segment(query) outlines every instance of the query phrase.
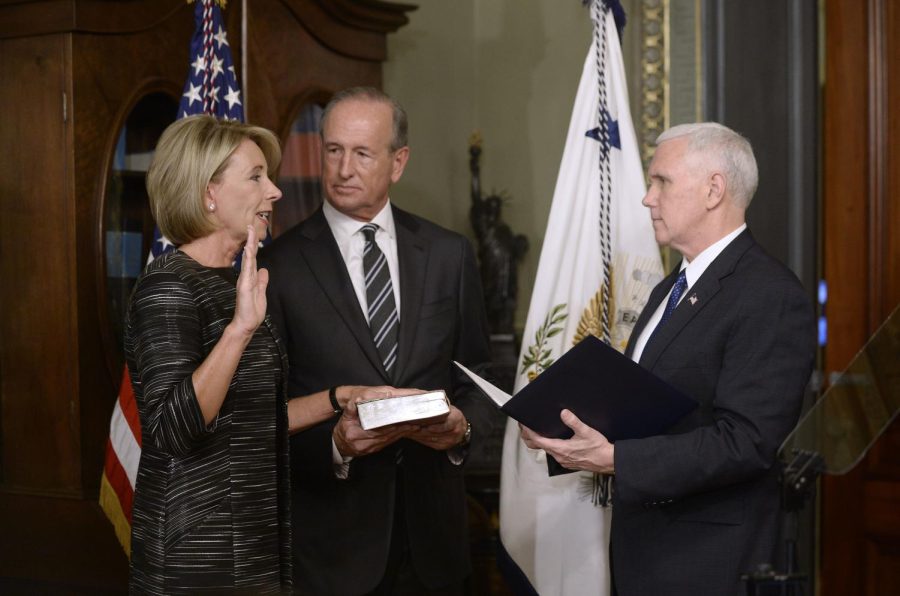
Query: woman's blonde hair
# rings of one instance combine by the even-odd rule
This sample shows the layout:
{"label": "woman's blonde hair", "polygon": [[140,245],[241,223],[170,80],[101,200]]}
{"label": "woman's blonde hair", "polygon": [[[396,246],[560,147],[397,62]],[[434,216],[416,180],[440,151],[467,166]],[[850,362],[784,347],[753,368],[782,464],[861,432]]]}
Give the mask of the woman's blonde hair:
{"label": "woman's blonde hair", "polygon": [[175,245],[181,245],[206,236],[216,230],[203,203],[208,184],[212,181],[219,181],[228,164],[230,157],[245,138],[253,141],[261,150],[266,160],[269,177],[274,180],[274,172],[281,160],[281,151],[278,138],[268,129],[229,120],[219,120],[209,115],[195,115],[178,120],[165,129],[160,138],[147,174],[146,182],[152,214],[163,235]]}

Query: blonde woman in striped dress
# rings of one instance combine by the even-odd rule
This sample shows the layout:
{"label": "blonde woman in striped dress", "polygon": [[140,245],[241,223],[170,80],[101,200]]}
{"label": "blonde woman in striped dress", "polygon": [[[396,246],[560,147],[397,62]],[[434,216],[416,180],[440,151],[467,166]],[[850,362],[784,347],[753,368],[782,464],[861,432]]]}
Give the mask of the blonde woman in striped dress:
{"label": "blonde woman in striped dress", "polygon": [[[266,316],[267,271],[256,268],[257,239],[265,235],[274,204],[282,195],[270,179],[282,156],[277,138],[267,129],[197,115],[174,122],[161,136],[147,179],[152,212],[163,234],[179,248],[151,263],[136,283],[126,321],[125,342],[126,358],[140,413],[143,448],[134,499],[130,590],[140,594],[217,593],[287,593],[291,587],[287,404],[285,395],[286,361],[281,343]],[[243,250],[240,274],[234,272],[231,262]]]}

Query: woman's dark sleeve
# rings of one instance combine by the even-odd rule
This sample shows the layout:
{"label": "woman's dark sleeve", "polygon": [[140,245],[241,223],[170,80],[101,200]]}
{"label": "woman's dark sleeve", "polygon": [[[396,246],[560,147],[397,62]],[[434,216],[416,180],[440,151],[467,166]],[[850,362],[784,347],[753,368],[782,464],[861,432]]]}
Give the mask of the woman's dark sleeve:
{"label": "woman's dark sleeve", "polygon": [[192,383],[192,375],[205,358],[202,328],[197,305],[185,283],[169,271],[153,271],[139,280],[132,297],[126,331],[126,351],[133,359],[132,382],[143,390],[136,392],[142,424],[142,442],[150,442],[159,449],[172,455],[182,455],[190,451],[193,443],[216,428],[216,420],[206,426]]}

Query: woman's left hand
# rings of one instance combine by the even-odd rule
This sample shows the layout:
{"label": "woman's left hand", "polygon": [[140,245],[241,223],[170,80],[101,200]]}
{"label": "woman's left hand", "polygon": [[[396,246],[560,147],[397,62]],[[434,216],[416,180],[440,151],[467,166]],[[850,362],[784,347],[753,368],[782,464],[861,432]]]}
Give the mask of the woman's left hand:
{"label": "woman's left hand", "polygon": [[237,293],[235,311],[233,322],[239,330],[249,335],[253,334],[265,318],[267,305],[266,294],[266,289],[269,279],[268,272],[265,268],[257,270],[258,241],[253,225],[247,225],[248,235],[244,249],[240,273],[237,282]]}

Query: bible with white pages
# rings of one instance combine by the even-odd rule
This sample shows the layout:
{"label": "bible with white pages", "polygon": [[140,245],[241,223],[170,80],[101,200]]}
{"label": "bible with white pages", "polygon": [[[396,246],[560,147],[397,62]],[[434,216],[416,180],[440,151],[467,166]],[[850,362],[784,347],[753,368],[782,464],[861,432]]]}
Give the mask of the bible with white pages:
{"label": "bible with white pages", "polygon": [[412,422],[419,424],[428,424],[442,420],[449,414],[449,402],[445,392],[441,390],[427,392],[408,395],[379,398],[363,401],[357,403],[357,411],[361,427],[365,430],[369,430],[399,423]]}

